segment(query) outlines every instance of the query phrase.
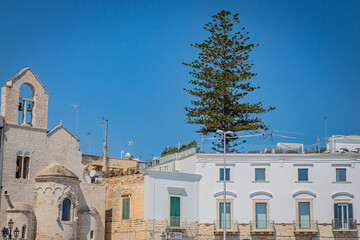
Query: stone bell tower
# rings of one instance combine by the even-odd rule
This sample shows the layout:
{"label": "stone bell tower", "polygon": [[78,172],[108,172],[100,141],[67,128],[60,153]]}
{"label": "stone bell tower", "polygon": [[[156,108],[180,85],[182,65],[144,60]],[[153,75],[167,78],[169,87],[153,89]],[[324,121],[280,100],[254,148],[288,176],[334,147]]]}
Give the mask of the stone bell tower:
{"label": "stone bell tower", "polygon": [[[48,93],[44,91],[44,86],[29,68],[25,68],[19,72],[16,76],[7,81],[6,85],[2,86],[1,91],[1,116],[4,117],[7,124],[26,126],[41,129],[47,129],[48,100]],[[32,99],[20,98],[20,87],[24,84],[29,86],[32,92]]]}

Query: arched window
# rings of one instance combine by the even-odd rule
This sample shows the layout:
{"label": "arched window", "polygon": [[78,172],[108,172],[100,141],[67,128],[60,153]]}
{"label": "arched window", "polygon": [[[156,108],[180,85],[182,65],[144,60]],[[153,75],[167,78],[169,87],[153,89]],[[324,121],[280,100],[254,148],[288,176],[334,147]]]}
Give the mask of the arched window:
{"label": "arched window", "polygon": [[28,179],[29,167],[29,163],[30,159],[29,157],[25,157],[23,161],[23,179]]}
{"label": "arched window", "polygon": [[21,178],[22,162],[22,157],[20,156],[18,156],[16,162],[16,172],[15,176],[18,180],[19,179]]}
{"label": "arched window", "polygon": [[62,219],[60,220],[65,221],[70,221],[71,209],[71,201],[67,198],[66,197],[63,201],[62,206]]}
{"label": "arched window", "polygon": [[17,156],[16,165],[16,170],[15,177],[18,179],[29,179],[29,171],[30,161],[30,157],[25,157]]}
{"label": "arched window", "polygon": [[26,237],[26,226],[25,224],[22,228],[21,237],[23,239],[27,238]]}

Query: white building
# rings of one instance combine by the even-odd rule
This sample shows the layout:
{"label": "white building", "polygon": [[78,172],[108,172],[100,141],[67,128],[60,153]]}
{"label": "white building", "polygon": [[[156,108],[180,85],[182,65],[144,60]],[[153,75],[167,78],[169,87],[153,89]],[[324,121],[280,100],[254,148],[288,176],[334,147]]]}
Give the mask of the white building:
{"label": "white building", "polygon": [[360,151],[360,136],[354,135],[347,136],[343,135],[334,135],[328,139],[327,142],[327,148],[329,152],[334,153],[359,153]]}
{"label": "white building", "polygon": [[[357,237],[357,226],[356,219],[360,219],[360,189],[358,184],[360,180],[360,154],[355,153],[349,154],[235,154],[226,154],[227,160],[225,175],[223,166],[224,158],[223,154],[195,154],[163,163],[149,168],[153,170],[157,170],[168,176],[178,176],[177,188],[187,192],[187,198],[192,192],[192,188],[188,188],[186,179],[180,176],[185,173],[200,176],[199,180],[198,191],[194,193],[194,200],[198,198],[199,202],[182,204],[181,212],[187,212],[189,207],[197,212],[193,215],[198,215],[199,229],[199,239],[213,239],[214,236],[222,234],[224,226],[223,217],[223,186],[225,177],[227,187],[226,196],[226,226],[228,233],[243,239],[250,239],[260,234],[272,239],[277,238],[293,238],[301,236],[313,236],[333,238],[342,237],[348,238]],[[163,199],[157,211],[169,212],[169,204]],[[155,185],[153,192],[160,192],[172,185]],[[210,223],[213,227],[207,233],[203,231]],[[147,216],[157,219],[163,216]],[[145,193],[145,203],[148,201]],[[181,191],[177,195],[182,196]]]}

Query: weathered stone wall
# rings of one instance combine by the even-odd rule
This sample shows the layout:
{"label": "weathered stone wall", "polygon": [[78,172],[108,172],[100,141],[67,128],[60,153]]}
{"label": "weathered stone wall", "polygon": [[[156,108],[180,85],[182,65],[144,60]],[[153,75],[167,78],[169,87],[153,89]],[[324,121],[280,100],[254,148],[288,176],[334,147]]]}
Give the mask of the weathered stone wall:
{"label": "weathered stone wall", "polygon": [[[254,240],[273,240],[277,239],[286,240],[302,240],[317,239],[330,240],[335,239],[340,240],[360,239],[358,235],[358,231],[360,230],[360,225],[357,226],[358,230],[354,232],[344,233],[334,233],[333,229],[331,224],[319,224],[318,227],[319,230],[317,234],[310,235],[308,234],[294,234],[293,224],[275,224],[275,234],[270,235],[266,234],[260,234],[252,235],[250,232],[250,224],[239,224],[239,232],[237,233],[227,235],[227,239],[232,240],[245,240],[249,239]],[[199,224],[198,239],[203,240],[218,240],[222,239],[222,233],[214,234],[214,224]]]}
{"label": "weathered stone wall", "polygon": [[83,209],[85,207],[90,207],[90,210],[96,209],[96,212],[91,212],[82,216],[82,219],[79,218],[79,227],[82,233],[84,237],[85,234],[86,238],[79,238],[82,239],[90,239],[90,232],[94,230],[94,240],[103,240],[105,235],[105,202],[106,188],[103,184],[99,183],[93,184],[80,183],[81,194],[79,197],[79,209]]}
{"label": "weathered stone wall", "polygon": [[[85,209],[83,216],[72,227],[65,222],[61,227],[56,220],[56,212],[59,207],[57,201],[60,193],[64,190],[64,186],[54,186],[59,184],[51,181],[39,183],[41,190],[36,187],[35,177],[39,172],[53,163],[57,163],[72,171],[83,182],[83,173],[84,167],[81,162],[81,154],[78,141],[72,134],[61,125],[47,133],[47,125],[48,95],[44,90],[44,86],[29,69],[24,69],[1,88],[1,116],[5,118],[3,146],[2,185],[0,207],[0,227],[7,226],[8,216],[16,218],[13,226],[21,229],[24,223],[28,223],[28,239],[35,239],[36,230],[44,229],[38,232],[38,239],[61,239],[76,236],[77,230],[75,225],[79,224],[82,228],[81,234],[87,239],[92,229],[97,229],[94,239],[100,240],[104,239],[105,211],[105,187],[100,184],[76,184],[72,186],[77,199],[76,207]],[[19,90],[22,84],[28,84],[32,89],[34,96],[33,120],[31,124],[18,124]],[[28,179],[19,179],[15,178],[17,156],[30,157]],[[29,205],[31,214],[18,214],[13,205],[18,202]],[[87,214],[86,208],[93,210]],[[63,230],[59,230],[62,226]]]}
{"label": "weathered stone wall", "polygon": [[[129,159],[112,158],[108,157],[108,168],[111,169],[123,169],[124,171],[128,169],[136,169],[138,161],[137,160]],[[84,165],[95,166],[103,166],[103,157],[101,156],[96,156],[83,154],[82,157],[82,162]]]}
{"label": "weathered stone wall", "polygon": [[[50,160],[47,156],[46,147],[46,131],[32,128],[6,124],[4,127],[4,137],[5,135],[3,154],[3,168],[1,200],[0,217],[0,226],[5,226],[6,218],[6,209],[10,207],[12,203],[20,201],[31,206],[35,210],[35,193],[36,191],[34,178],[39,171],[48,166]],[[30,160],[29,179],[19,179],[15,178],[16,168],[16,159],[18,155],[21,156],[29,156]]]}
{"label": "weathered stone wall", "polygon": [[106,210],[107,214],[106,218],[106,222],[117,222],[122,220],[122,198],[126,196],[130,196],[130,220],[142,220],[144,217],[144,178],[143,174],[135,174],[131,175],[110,178],[104,179],[102,183],[107,187],[106,196]]}
{"label": "weathered stone wall", "polygon": [[[145,237],[147,230],[147,224],[144,220],[144,178],[143,174],[135,174],[133,175],[122,176],[104,179],[102,183],[107,187],[106,196],[106,225],[105,227],[106,235],[105,239],[148,239]],[[130,220],[122,220],[122,201],[123,197],[130,197]],[[136,238],[132,238],[135,236],[136,234]]]}

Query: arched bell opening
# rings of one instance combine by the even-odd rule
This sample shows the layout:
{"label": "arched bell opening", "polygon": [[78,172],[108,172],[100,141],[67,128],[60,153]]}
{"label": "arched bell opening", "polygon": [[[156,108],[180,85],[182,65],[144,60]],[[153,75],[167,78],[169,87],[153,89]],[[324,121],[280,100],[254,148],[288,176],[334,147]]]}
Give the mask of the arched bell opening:
{"label": "arched bell opening", "polygon": [[26,124],[32,126],[33,115],[34,103],[34,92],[33,88],[34,87],[29,84],[25,83],[21,85],[19,94],[18,115],[18,125],[22,124],[22,125]]}

